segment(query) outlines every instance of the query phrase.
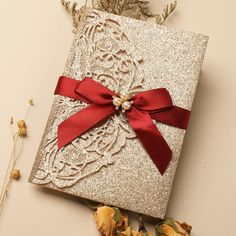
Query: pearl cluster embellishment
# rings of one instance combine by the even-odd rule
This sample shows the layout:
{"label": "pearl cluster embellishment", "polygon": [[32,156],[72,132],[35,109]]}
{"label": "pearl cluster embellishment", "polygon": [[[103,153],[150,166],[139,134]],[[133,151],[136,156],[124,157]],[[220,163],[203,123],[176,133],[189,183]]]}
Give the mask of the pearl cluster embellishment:
{"label": "pearl cluster embellishment", "polygon": [[127,93],[122,92],[117,96],[113,96],[113,104],[116,108],[117,111],[120,107],[122,110],[122,112],[124,112],[130,109],[132,105],[133,101],[129,101],[130,97],[131,96]]}

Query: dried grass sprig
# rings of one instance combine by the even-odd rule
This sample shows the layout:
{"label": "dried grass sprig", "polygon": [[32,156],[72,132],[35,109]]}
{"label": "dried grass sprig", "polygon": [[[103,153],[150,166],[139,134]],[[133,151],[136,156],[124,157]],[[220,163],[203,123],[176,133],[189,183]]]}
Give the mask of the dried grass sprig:
{"label": "dried grass sprig", "polygon": [[163,10],[164,11],[160,14],[157,14],[156,19],[157,24],[163,24],[169,16],[173,13],[176,8],[177,4],[177,1],[174,2],[169,4],[167,4]]}
{"label": "dried grass sprig", "polygon": [[61,1],[61,3],[65,8],[68,13],[72,14],[72,16],[76,14],[77,13],[77,9],[76,8],[78,4],[75,2],[71,3],[70,1],[62,0]]}
{"label": "dried grass sprig", "polygon": [[20,155],[21,150],[23,145],[23,140],[26,136],[27,135],[27,131],[26,120],[30,111],[30,110],[33,105],[34,104],[32,99],[31,98],[28,102],[29,106],[25,115],[24,120],[21,120],[16,123],[17,127],[17,129],[15,132],[13,127],[14,123],[14,120],[12,116],[10,119],[10,125],[13,141],[13,148],[8,165],[6,173],[4,178],[3,185],[1,189],[0,198],[0,216],[2,212],[5,204],[6,199],[8,195],[10,183],[14,180],[19,180],[21,175],[20,170],[15,168],[16,166],[17,161]]}
{"label": "dried grass sprig", "polygon": [[[146,20],[150,18],[155,18],[156,24],[163,24],[167,19],[174,11],[177,5],[177,1],[170,3],[166,4],[166,5],[161,13],[153,13],[150,8],[150,2],[146,0],[93,0],[93,7],[99,10],[105,11],[114,14],[127,16],[133,18],[139,19]],[[81,18],[81,11],[83,7],[80,10],[77,3],[64,0],[61,0],[62,5],[63,5],[68,13],[72,15],[73,21],[73,26],[76,31]],[[87,0],[86,0],[84,6],[87,6]]]}
{"label": "dried grass sprig", "polygon": [[95,6],[96,8],[100,10],[105,11],[119,15],[125,15],[133,18],[140,19],[146,19],[150,17],[154,17],[154,15],[151,11],[149,7],[149,1],[141,0],[97,0]]}
{"label": "dried grass sprig", "polygon": [[79,23],[84,16],[84,14],[82,14],[86,11],[83,11],[87,5],[87,0],[86,0],[84,5],[81,7],[80,8],[76,2],[72,2],[64,0],[61,0],[61,3],[69,14],[72,16],[73,22],[73,32],[76,32],[78,30],[79,24]]}

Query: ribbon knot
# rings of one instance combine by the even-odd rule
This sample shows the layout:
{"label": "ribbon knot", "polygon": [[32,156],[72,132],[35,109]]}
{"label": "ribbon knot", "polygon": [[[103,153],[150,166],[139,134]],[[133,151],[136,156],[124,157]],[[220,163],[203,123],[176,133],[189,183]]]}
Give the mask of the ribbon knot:
{"label": "ribbon knot", "polygon": [[58,128],[58,145],[59,149],[68,144],[75,139],[107,119],[114,114],[121,108],[125,115],[129,124],[133,129],[141,143],[162,175],[165,173],[172,156],[172,152],[169,146],[160,132],[157,128],[152,119],[165,124],[184,129],[187,129],[188,119],[189,121],[190,111],[173,105],[171,97],[166,88],[160,88],[141,92],[132,97],[125,93],[117,94],[91,78],[87,77],[80,81],[63,76],[61,76],[56,87],[55,94],[69,97],[89,104],[87,107],[71,116],[61,123]]}

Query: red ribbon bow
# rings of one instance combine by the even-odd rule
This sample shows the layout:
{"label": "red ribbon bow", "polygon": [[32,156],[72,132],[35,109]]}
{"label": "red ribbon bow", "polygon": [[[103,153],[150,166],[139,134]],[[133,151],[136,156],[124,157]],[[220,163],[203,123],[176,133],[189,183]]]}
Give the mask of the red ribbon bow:
{"label": "red ribbon bow", "polygon": [[[184,129],[186,130],[190,114],[190,111],[173,105],[170,95],[165,88],[159,88],[138,93],[128,100],[132,101],[132,105],[130,109],[125,112],[128,122],[135,132],[140,141],[162,175],[163,175],[172,157],[172,152],[170,148],[152,120],[153,119],[159,122],[169,125]],[[68,118],[59,125],[58,130],[58,145],[59,149],[66,145],[81,135],[116,113],[117,109],[113,104],[113,97],[117,96],[114,92],[95,81],[91,78],[86,77],[81,81],[75,80],[67,77],[61,76],[56,87],[55,94],[68,97],[90,104],[90,105]]]}

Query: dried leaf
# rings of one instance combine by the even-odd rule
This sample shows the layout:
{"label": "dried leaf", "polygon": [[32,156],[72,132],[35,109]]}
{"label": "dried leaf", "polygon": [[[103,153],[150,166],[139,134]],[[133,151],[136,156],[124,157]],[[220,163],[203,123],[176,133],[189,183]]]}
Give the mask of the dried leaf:
{"label": "dried leaf", "polygon": [[163,224],[164,224],[168,225],[172,227],[176,233],[180,233],[174,222],[175,221],[171,218],[168,218],[164,220]]}
{"label": "dried leaf", "polygon": [[120,223],[122,219],[122,215],[119,209],[119,208],[114,207],[113,209],[115,210],[114,219],[117,225],[118,224]]}

